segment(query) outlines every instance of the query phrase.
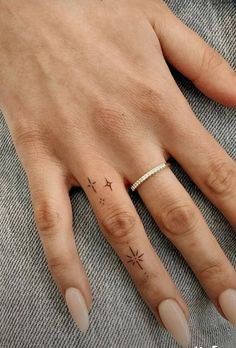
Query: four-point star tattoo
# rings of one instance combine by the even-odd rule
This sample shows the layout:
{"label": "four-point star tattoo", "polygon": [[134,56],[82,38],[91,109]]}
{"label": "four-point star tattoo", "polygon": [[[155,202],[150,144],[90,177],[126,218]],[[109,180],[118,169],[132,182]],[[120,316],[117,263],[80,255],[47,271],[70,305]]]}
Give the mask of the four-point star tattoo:
{"label": "four-point star tattoo", "polygon": [[112,182],[109,182],[107,178],[105,178],[106,182],[106,186],[105,184],[104,187],[109,187],[111,190],[112,192],[112,187],[111,186]]}
{"label": "four-point star tattoo", "polygon": [[89,179],[91,178],[87,178],[89,182],[89,186],[88,184],[87,186],[92,188],[94,192],[96,192],[97,194],[97,192],[94,186],[96,183],[96,181],[93,182]]}
{"label": "four-point star tattoo", "polygon": [[129,259],[128,263],[132,262],[133,267],[136,263],[143,271],[143,269],[140,263],[140,262],[144,261],[140,258],[144,255],[144,253],[140,255],[138,255],[138,249],[135,254],[131,247],[129,247],[131,251],[132,255],[133,256],[127,255],[127,256],[130,260]]}

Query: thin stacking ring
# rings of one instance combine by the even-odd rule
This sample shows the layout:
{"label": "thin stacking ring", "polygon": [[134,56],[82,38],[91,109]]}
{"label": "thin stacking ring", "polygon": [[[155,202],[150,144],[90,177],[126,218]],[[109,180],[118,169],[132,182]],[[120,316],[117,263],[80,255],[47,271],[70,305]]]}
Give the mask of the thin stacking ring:
{"label": "thin stacking ring", "polygon": [[134,191],[145,181],[150,177],[164,169],[171,166],[170,163],[164,162],[153,168],[147,172],[141,177],[131,186],[131,190]]}

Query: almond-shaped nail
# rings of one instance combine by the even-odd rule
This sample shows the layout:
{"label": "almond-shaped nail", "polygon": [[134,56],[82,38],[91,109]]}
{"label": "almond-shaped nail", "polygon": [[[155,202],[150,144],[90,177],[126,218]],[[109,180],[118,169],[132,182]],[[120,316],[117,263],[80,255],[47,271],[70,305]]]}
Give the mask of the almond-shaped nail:
{"label": "almond-shaped nail", "polygon": [[81,331],[83,332],[87,331],[89,324],[88,310],[83,296],[80,291],[76,288],[68,288],[65,293],[65,299],[70,313],[75,322]]}
{"label": "almond-shaped nail", "polygon": [[184,347],[186,347],[190,344],[191,336],[187,321],[185,316],[182,310],[176,301],[171,299],[166,299],[159,304],[158,308],[160,317],[167,330],[171,333],[178,343]]}
{"label": "almond-shaped nail", "polygon": [[226,318],[236,327],[236,290],[234,289],[228,289],[223,292],[220,295],[218,299],[222,310]]}

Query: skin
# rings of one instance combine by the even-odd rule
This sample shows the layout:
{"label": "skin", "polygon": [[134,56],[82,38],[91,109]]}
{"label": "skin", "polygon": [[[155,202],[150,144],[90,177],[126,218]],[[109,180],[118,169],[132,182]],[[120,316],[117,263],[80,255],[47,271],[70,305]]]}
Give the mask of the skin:
{"label": "skin", "polygon": [[[72,227],[72,214],[69,192],[73,186],[82,187],[93,209],[102,232],[121,259],[143,298],[156,318],[160,320],[157,309],[159,303],[168,298],[175,299],[189,318],[187,305],[152,247],[136,210],[130,198],[128,188],[144,173],[158,164],[174,157],[213,204],[218,207],[232,225],[236,227],[236,169],[235,162],[199,122],[173,79],[166,62],[170,63],[193,82],[204,94],[225,105],[236,107],[236,75],[223,58],[197,35],[177,19],[163,2],[158,0],[102,0],[83,0],[37,2],[32,0],[18,2],[13,0],[0,0],[1,85],[0,102],[18,154],[27,174],[36,222],[51,274],[64,297],[67,287],[77,287],[84,296],[89,309],[92,301],[90,286],[75,244]],[[136,190],[161,230],[180,251],[194,272],[211,300],[223,316],[218,303],[218,296],[228,288],[236,288],[236,273],[208,227],[196,205],[170,169],[167,168],[150,178]],[[140,262],[129,262],[137,254]]]}

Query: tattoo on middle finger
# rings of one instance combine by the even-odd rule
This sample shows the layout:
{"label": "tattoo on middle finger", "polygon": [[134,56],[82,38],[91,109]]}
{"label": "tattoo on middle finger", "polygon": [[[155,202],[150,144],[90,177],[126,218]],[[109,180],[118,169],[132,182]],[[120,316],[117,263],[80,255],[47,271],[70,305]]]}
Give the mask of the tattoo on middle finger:
{"label": "tattoo on middle finger", "polygon": [[126,255],[129,260],[126,262],[131,263],[132,263],[133,266],[137,265],[142,271],[143,269],[143,268],[141,264],[142,261],[143,263],[142,255],[143,257],[144,253],[140,254],[138,250],[135,253],[133,250],[129,245],[130,252],[131,250],[131,255]]}

